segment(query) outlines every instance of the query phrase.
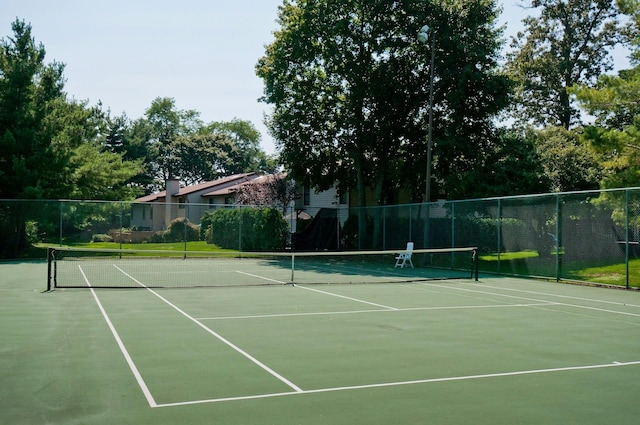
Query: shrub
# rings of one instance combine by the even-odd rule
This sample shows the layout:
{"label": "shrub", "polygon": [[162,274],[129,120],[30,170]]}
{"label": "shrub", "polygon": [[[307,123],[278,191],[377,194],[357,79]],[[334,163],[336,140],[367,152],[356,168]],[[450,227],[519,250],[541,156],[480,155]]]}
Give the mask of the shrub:
{"label": "shrub", "polygon": [[240,249],[244,251],[261,251],[276,250],[284,248],[288,231],[288,225],[281,212],[272,208],[236,208],[232,209],[222,209],[212,212],[205,213],[201,220],[201,235],[206,238],[207,243],[214,244],[222,248],[235,249]]}
{"label": "shrub", "polygon": [[179,218],[172,220],[167,230],[162,233],[162,238],[163,242],[199,241],[200,237],[200,230],[197,225],[193,224],[186,218]]}
{"label": "shrub", "polygon": [[94,242],[113,242],[113,239],[110,235],[106,234],[93,234],[92,237],[91,241]]}

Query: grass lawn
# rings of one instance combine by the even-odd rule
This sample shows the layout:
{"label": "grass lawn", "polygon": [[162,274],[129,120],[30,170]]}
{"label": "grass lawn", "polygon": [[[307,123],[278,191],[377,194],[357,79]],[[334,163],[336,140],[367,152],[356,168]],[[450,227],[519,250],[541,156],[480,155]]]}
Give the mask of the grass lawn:
{"label": "grass lawn", "polygon": [[[540,257],[536,251],[520,251],[514,252],[501,253],[499,257],[495,254],[486,254],[479,257],[481,271],[505,273],[526,276],[538,276],[556,278],[556,260],[555,253],[548,257]],[[608,285],[626,286],[626,263],[622,262],[611,264],[587,264],[580,262],[563,263],[562,251],[560,256],[561,270],[561,279],[582,281]],[[629,259],[629,285],[640,289],[640,259]]]}
{"label": "grass lawn", "polygon": [[[104,242],[72,243],[64,246],[69,247],[87,249],[112,249],[135,250],[179,251],[208,252],[236,252],[235,250],[223,249],[215,245],[207,243],[204,241],[185,242],[163,243],[130,243]],[[50,247],[54,248],[60,245],[42,244],[43,248]]]}

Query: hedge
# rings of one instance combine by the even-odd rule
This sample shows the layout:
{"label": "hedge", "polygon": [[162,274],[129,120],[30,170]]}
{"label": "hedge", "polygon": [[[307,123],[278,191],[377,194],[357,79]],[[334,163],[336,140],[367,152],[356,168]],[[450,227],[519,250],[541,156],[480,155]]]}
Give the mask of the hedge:
{"label": "hedge", "polygon": [[270,208],[228,208],[205,213],[201,219],[201,238],[205,239],[207,243],[214,244],[222,248],[246,251],[261,251],[278,250],[284,248],[289,230],[288,224],[280,211]]}

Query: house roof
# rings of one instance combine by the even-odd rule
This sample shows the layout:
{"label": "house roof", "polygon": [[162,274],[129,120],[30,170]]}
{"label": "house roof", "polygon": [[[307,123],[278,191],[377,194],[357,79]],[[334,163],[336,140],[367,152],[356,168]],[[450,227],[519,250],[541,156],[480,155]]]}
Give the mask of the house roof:
{"label": "house roof", "polygon": [[278,178],[282,178],[287,175],[284,173],[280,173],[273,175],[258,175],[253,172],[250,177],[244,179],[244,181],[236,182],[222,187],[220,187],[224,185],[218,185],[215,190],[202,194],[203,197],[208,197],[226,195],[237,191],[239,187],[251,184],[260,184],[270,181],[268,180],[275,177]]}
{"label": "house roof", "polygon": [[[252,180],[260,176],[254,172],[249,173],[243,173],[225,177],[212,181],[203,182],[195,185],[180,187],[179,191],[171,196],[185,196],[195,192],[204,191],[211,188],[213,191],[202,194],[201,196],[213,196],[219,191],[227,190],[224,194],[228,194],[230,191],[230,187]],[[167,197],[166,190],[142,197],[135,200],[137,202],[152,202]]]}

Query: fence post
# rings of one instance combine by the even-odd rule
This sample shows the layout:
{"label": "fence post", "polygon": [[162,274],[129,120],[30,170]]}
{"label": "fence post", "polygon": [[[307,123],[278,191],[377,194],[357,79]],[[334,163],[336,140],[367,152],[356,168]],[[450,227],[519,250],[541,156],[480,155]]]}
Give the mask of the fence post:
{"label": "fence post", "polygon": [[187,255],[187,243],[188,227],[187,222],[189,219],[190,212],[189,209],[189,203],[186,203],[185,208],[185,215],[183,225],[184,223],[183,230],[183,259],[186,259]]}
{"label": "fence post", "polygon": [[561,195],[559,193],[556,197],[556,215],[555,238],[555,242],[556,254],[555,256],[556,282],[560,282],[561,277],[560,276],[560,255],[559,251],[560,239],[560,223],[561,219],[560,206],[560,199]]}
{"label": "fence post", "polygon": [[625,266],[626,270],[625,274],[626,284],[626,289],[630,289],[629,272],[629,189],[626,189],[625,192]]}
{"label": "fence post", "polygon": [[59,246],[62,246],[63,234],[63,209],[64,205],[63,201],[59,201]]}
{"label": "fence post", "polygon": [[[409,239],[407,240],[413,241],[413,228],[412,230],[413,214],[412,210],[413,208],[413,204],[409,209]],[[419,210],[418,208],[418,212],[419,214]]]}
{"label": "fence post", "polygon": [[[120,207],[119,228],[119,232],[120,236],[119,241],[119,247],[122,252],[123,237],[123,213],[124,215],[123,209],[124,209],[122,201],[120,203]],[[120,258],[122,258],[122,253],[121,251],[120,254]]]}
{"label": "fence post", "polygon": [[385,205],[383,206],[378,206],[378,208],[382,208],[382,250],[386,249],[386,218],[387,206]]}
{"label": "fence post", "polygon": [[46,252],[47,258],[47,291],[51,291],[52,289],[52,261],[51,257],[52,257],[53,248],[49,247],[47,247],[47,254]]}
{"label": "fence post", "polygon": [[[451,206],[451,247],[455,249],[455,207],[456,203],[452,201]],[[455,265],[455,254],[453,251],[451,254],[451,261],[452,269]]]}
{"label": "fence post", "polygon": [[502,206],[501,199],[498,199],[497,212],[497,218],[496,216],[497,224],[497,273],[499,274],[501,270],[501,245],[502,235],[501,237],[502,212],[501,210]]}
{"label": "fence post", "polygon": [[243,211],[241,206],[237,204],[238,216],[238,251],[242,253],[242,231]]}

